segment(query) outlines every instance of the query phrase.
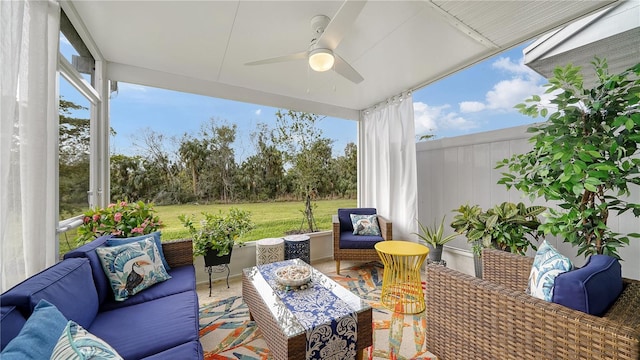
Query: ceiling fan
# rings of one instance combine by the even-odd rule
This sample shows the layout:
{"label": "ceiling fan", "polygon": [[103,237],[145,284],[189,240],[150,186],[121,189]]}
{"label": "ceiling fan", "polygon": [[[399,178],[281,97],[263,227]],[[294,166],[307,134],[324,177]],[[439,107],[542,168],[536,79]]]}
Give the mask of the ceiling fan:
{"label": "ceiling fan", "polygon": [[244,65],[261,65],[289,61],[307,59],[310,67],[315,71],[321,72],[329,70],[333,68],[337,73],[356,84],[360,83],[365,79],[350,65],[342,58],[334,52],[347,31],[355,21],[364,6],[365,1],[345,1],[338,11],[331,20],[325,15],[316,15],[311,20],[312,38],[308,50],[292,54],[247,63]]}

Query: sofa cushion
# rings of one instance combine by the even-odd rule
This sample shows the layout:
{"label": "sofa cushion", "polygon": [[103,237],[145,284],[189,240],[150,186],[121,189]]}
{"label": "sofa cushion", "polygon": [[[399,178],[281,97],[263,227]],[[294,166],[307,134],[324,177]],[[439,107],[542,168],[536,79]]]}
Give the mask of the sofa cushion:
{"label": "sofa cushion", "polygon": [[3,305],[15,305],[25,314],[30,314],[41,299],[45,299],[52,304],[68,319],[73,320],[85,327],[89,326],[95,317],[98,310],[98,297],[92,275],[92,269],[87,259],[68,259],[58,263],[25,280],[3,294],[0,299]]}
{"label": "sofa cushion", "polygon": [[381,236],[381,234],[377,219],[377,215],[366,215],[350,214],[353,230],[353,235],[366,235]]}
{"label": "sofa cushion", "polygon": [[108,278],[105,274],[98,256],[94,249],[104,246],[107,240],[112,235],[104,235],[80,247],[65,254],[63,259],[76,258],[85,258],[89,259],[92,271],[94,281],[98,295],[99,303],[101,304],[108,298],[113,298]]}
{"label": "sofa cushion", "polygon": [[606,255],[592,255],[588,260],[586,264],[581,268],[560,274],[556,277],[553,295],[553,302],[590,314],[598,316],[603,315],[616,300],[622,291],[623,287],[620,262],[617,259]]}
{"label": "sofa cushion", "polygon": [[157,284],[135,295],[130,297],[123,301],[116,301],[112,299],[108,299],[100,306],[100,311],[106,311],[137,304],[159,298],[187,291],[195,291],[195,270],[193,265],[174,267],[167,273],[172,277],[172,281],[165,281]]}
{"label": "sofa cushion", "polygon": [[109,280],[116,301],[122,301],[157,283],[167,280],[171,278],[166,271],[161,261],[158,249],[153,238],[150,237],[136,242],[110,247],[97,247],[96,251],[100,259],[103,269]]}
{"label": "sofa cushion", "polygon": [[338,210],[338,218],[340,225],[340,232],[346,232],[353,233],[353,228],[350,215],[352,214],[365,215],[369,215],[376,214],[376,208],[342,208]]}
{"label": "sofa cushion", "polygon": [[120,238],[113,237],[106,240],[105,245],[108,247],[121,245],[134,242],[145,239],[149,237],[153,238],[159,251],[161,260],[164,266],[167,271],[171,269],[168,264],[165,258],[163,251],[161,240],[161,231],[157,231],[146,235],[136,237]]}
{"label": "sofa cushion", "polygon": [[140,359],[166,350],[190,341],[198,341],[198,301],[196,292],[189,291],[138,304],[99,313],[92,325],[88,330],[111,345],[122,357],[128,360]]}
{"label": "sofa cushion", "polygon": [[0,351],[5,348],[5,347],[9,341],[16,337],[24,325],[26,321],[26,319],[18,309],[17,307],[13,306],[0,306]]}
{"label": "sofa cushion", "polygon": [[11,340],[3,350],[0,356],[3,360],[36,360],[49,359],[59,337],[66,325],[67,320],[59,310],[53,305],[45,300],[41,300],[36,306],[17,336]]}
{"label": "sofa cushion", "polygon": [[353,235],[350,231],[340,233],[340,238],[339,245],[341,249],[373,249],[375,244],[380,241],[384,240],[381,236],[363,235]]}
{"label": "sofa cushion", "polygon": [[101,339],[90,333],[79,325],[70,319],[62,332],[52,352],[50,360],[82,360],[86,359],[117,360],[123,360],[112,347]]}
{"label": "sofa cushion", "polygon": [[177,346],[159,353],[144,358],[144,360],[155,360],[178,359],[203,359],[203,351],[202,346],[199,340],[194,340]]}
{"label": "sofa cushion", "polygon": [[535,257],[529,279],[529,286],[528,293],[533,296],[547,301],[551,301],[553,296],[554,288],[554,283],[557,276],[561,273],[572,270],[572,265],[569,259],[561,254],[545,240],[538,249]]}

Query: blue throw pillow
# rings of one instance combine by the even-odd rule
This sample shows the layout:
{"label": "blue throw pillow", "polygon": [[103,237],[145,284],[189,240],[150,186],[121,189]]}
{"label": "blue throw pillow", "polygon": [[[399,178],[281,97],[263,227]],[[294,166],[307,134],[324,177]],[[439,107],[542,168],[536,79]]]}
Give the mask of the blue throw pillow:
{"label": "blue throw pillow", "polygon": [[603,315],[616,300],[623,290],[623,285],[620,262],[617,259],[606,255],[592,255],[588,260],[586,264],[581,268],[558,275],[555,281],[555,285],[553,295],[553,302],[560,304],[579,311],[598,316]]}
{"label": "blue throw pillow", "polygon": [[3,360],[29,360],[31,359],[36,360],[49,359],[60,335],[65,328],[67,320],[55,306],[45,300],[40,300],[34,310],[17,336],[9,342],[0,355]]}
{"label": "blue throw pillow", "polygon": [[106,240],[105,245],[108,247],[121,245],[139,241],[150,237],[154,237],[153,238],[160,254],[161,260],[166,271],[171,270],[165,258],[163,251],[161,240],[161,232],[157,231],[149,234],[135,237],[121,238],[117,238],[113,237]]}
{"label": "blue throw pillow", "polygon": [[162,264],[156,244],[152,238],[148,238],[132,243],[110,247],[100,247],[96,248],[96,252],[101,262],[103,269],[109,280],[116,301],[122,301],[157,283],[170,279],[171,277],[166,271]]}
{"label": "blue throw pillow", "polygon": [[377,219],[377,215],[368,215],[350,214],[351,219],[353,228],[353,235],[367,235],[380,236],[381,234]]}
{"label": "blue throw pillow", "polygon": [[551,301],[553,296],[554,283],[557,276],[561,273],[572,270],[572,265],[569,259],[561,254],[545,240],[539,247],[535,257],[529,279],[529,286],[528,293],[533,296],[547,301]]}
{"label": "blue throw pillow", "polygon": [[83,360],[87,359],[106,360],[123,360],[123,358],[108,344],[103,340],[92,334],[73,321],[69,321],[59,338],[53,350],[50,360]]}

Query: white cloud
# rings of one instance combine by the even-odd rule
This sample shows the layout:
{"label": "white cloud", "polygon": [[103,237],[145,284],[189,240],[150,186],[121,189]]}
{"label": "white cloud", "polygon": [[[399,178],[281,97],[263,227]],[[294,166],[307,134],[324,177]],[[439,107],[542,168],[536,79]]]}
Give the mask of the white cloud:
{"label": "white cloud", "polygon": [[516,62],[508,57],[502,57],[492,63],[493,68],[506,72],[511,78],[497,82],[485,95],[484,102],[476,101],[464,101],[459,103],[461,113],[479,112],[484,110],[513,111],[516,104],[521,103],[532,95],[537,94],[543,97],[544,89],[541,84],[545,79],[523,64],[525,59],[523,58]]}
{"label": "white cloud", "polygon": [[440,129],[455,129],[464,131],[478,127],[478,124],[461,116],[457,113],[449,110],[451,107],[450,105],[432,106],[422,102],[414,102],[414,107],[415,131],[417,135],[421,135],[427,133],[435,132]]}
{"label": "white cloud", "polygon": [[262,111],[262,109],[258,109],[255,111],[255,115],[260,116]]}
{"label": "white cloud", "polygon": [[527,98],[534,94],[540,94],[544,93],[544,89],[539,85],[537,80],[527,79],[517,77],[509,80],[504,80],[499,82],[493,86],[492,90],[488,91],[486,95],[486,105],[488,109],[503,110],[512,110],[515,105],[522,102]]}
{"label": "white cloud", "polygon": [[148,90],[148,88],[144,86],[140,85],[122,82],[118,82],[118,87],[119,91],[126,91],[139,92],[146,93]]}
{"label": "white cloud", "polygon": [[458,104],[461,112],[465,113],[478,112],[484,110],[486,107],[484,103],[475,101],[465,101]]}

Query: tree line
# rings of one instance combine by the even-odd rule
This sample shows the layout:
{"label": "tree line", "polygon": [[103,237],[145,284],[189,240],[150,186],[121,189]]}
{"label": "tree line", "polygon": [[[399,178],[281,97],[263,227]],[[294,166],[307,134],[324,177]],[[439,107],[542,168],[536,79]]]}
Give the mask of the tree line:
{"label": "tree line", "polygon": [[[203,122],[198,133],[171,137],[151,129],[142,130],[139,141],[140,155],[112,153],[110,161],[111,179],[111,198],[148,201],[158,204],[204,203],[282,200],[304,200],[308,202],[321,198],[352,198],[356,196],[357,168],[357,152],[355,143],[348,143],[341,155],[333,157],[333,140],[326,138],[317,124],[324,118],[314,114],[283,110],[275,112],[275,125],[259,124],[251,134],[253,155],[237,162],[234,149],[237,133],[237,125],[215,118]],[[62,211],[74,211],[78,204],[86,204],[89,174],[89,120],[71,117],[72,111],[82,107],[61,98],[60,107],[60,194]]]}

